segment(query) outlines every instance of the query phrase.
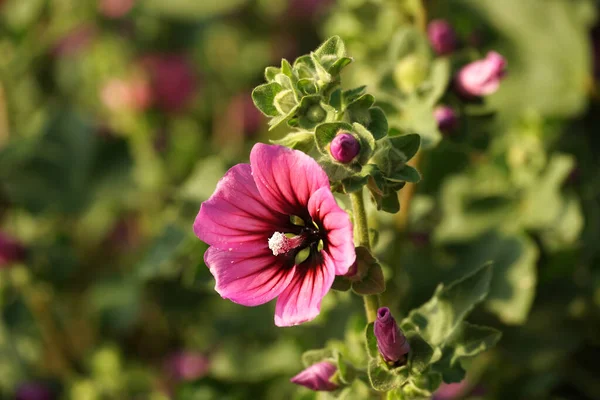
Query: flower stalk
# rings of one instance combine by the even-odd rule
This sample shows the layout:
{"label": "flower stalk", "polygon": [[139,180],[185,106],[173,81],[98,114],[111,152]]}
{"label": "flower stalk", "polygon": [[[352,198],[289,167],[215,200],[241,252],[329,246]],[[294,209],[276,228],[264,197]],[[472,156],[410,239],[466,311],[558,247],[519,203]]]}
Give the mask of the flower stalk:
{"label": "flower stalk", "polygon": [[[369,251],[371,248],[369,234],[368,223],[364,200],[363,191],[361,190],[350,194],[350,196],[354,220],[354,232],[356,245],[366,247]],[[379,306],[378,296],[374,295],[365,295],[363,298],[367,320],[369,322],[374,322],[377,317],[377,310]]]}

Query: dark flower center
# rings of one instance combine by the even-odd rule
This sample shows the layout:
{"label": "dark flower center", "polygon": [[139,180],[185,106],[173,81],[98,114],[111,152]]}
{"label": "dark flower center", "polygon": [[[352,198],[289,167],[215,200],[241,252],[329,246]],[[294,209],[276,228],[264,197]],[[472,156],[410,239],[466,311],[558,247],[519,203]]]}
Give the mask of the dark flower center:
{"label": "dark flower center", "polygon": [[319,229],[311,221],[310,224],[305,224],[304,226],[294,225],[293,233],[274,232],[272,236],[268,239],[268,245],[274,256],[283,256],[295,261],[297,265],[307,260],[310,256],[314,256],[318,254],[322,245],[322,235]]}

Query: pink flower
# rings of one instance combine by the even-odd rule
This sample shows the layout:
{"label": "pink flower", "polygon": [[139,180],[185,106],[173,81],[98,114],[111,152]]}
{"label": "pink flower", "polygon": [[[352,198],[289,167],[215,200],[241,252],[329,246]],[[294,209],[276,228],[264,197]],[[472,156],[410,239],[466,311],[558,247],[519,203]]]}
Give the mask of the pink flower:
{"label": "pink flower", "polygon": [[[327,175],[314,159],[301,152],[278,146],[258,143],[251,150],[250,164],[239,164],[230,169],[218,184],[215,192],[201,207],[194,224],[194,234],[211,246],[203,258],[216,280],[215,289],[222,297],[246,306],[257,306],[268,302],[277,297],[275,320],[276,326],[293,326],[313,319],[319,314],[321,301],[332,285],[335,275],[345,275],[355,260],[355,255],[350,218],[337,204],[330,189]],[[298,254],[308,248],[308,257],[303,261]]]}
{"label": "pink flower", "polygon": [[146,68],[151,78],[157,105],[166,112],[177,112],[184,108],[189,102],[196,91],[197,83],[193,68],[186,58],[180,55],[174,54],[162,54],[158,55],[152,55],[145,58],[142,63]]}
{"label": "pink flower", "polygon": [[446,55],[451,53],[457,48],[457,39],[456,34],[452,26],[447,20],[438,19],[430,22],[427,29],[428,37],[432,47],[438,55]]}
{"label": "pink flower", "polygon": [[13,238],[1,232],[0,233],[0,268],[9,265],[9,264],[23,260],[25,256],[25,249],[23,245],[19,242]]}
{"label": "pink flower", "polygon": [[90,45],[96,35],[96,31],[94,27],[90,25],[81,25],[71,30],[57,42],[52,50],[52,55],[59,57],[66,57],[76,55]]}
{"label": "pink flower", "polygon": [[315,391],[332,391],[338,388],[338,385],[330,381],[337,369],[336,366],[329,362],[323,361],[310,366],[291,379],[291,382],[308,388]]}
{"label": "pink flower", "polygon": [[101,13],[107,17],[116,19],[125,16],[133,7],[135,3],[135,0],[99,0],[98,8]]}
{"label": "pink flower", "polygon": [[205,355],[201,353],[189,351],[179,352],[172,355],[166,360],[165,365],[166,373],[177,381],[189,381],[198,379],[206,375],[210,365],[209,361]]}
{"label": "pink flower", "polygon": [[149,85],[147,81],[140,77],[135,77],[129,80],[114,78],[107,82],[101,89],[100,97],[103,104],[112,111],[134,110],[139,111],[147,109],[152,104],[152,93]]}
{"label": "pink flower", "polygon": [[471,63],[463,67],[458,73],[456,77],[456,85],[459,92],[468,97],[481,96],[490,95],[498,90],[500,83],[506,72],[506,61],[504,57],[496,52],[492,51],[487,54],[485,59],[479,60]]}

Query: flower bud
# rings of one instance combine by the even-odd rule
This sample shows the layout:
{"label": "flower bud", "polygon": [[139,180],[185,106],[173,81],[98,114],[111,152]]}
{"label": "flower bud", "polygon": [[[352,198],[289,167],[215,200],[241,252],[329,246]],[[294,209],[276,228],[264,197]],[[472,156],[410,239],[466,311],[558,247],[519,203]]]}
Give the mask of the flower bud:
{"label": "flower bud", "polygon": [[439,130],[444,133],[448,133],[456,129],[458,124],[458,118],[455,111],[450,107],[443,105],[437,107],[434,111],[434,116],[437,122]]}
{"label": "flower bud", "polygon": [[395,363],[403,360],[405,355],[410,351],[410,347],[405,336],[398,326],[388,307],[381,307],[377,312],[377,318],[374,324],[374,334],[377,340],[377,344],[379,351],[386,361]]}
{"label": "flower bud", "polygon": [[330,145],[330,152],[334,159],[341,163],[345,164],[350,162],[359,154],[360,150],[360,143],[355,137],[350,134],[346,132],[342,132],[334,137]]}
{"label": "flower bud", "polygon": [[187,106],[197,91],[198,84],[193,67],[185,56],[178,54],[154,54],[146,57],[142,61],[142,65],[145,66],[151,80],[156,100],[158,107],[167,112],[176,112],[180,111]]}
{"label": "flower bud", "polygon": [[438,19],[430,22],[427,31],[429,40],[434,51],[439,55],[446,55],[451,53],[457,48],[457,39],[456,34],[452,26],[445,20]]}
{"label": "flower bud", "polygon": [[34,382],[27,382],[20,385],[17,389],[15,393],[15,400],[50,400],[53,398],[52,394],[48,388],[44,385],[40,383]]}
{"label": "flower bud", "polygon": [[17,241],[11,237],[1,232],[0,233],[0,268],[8,265],[9,264],[23,260],[25,256],[25,249],[22,244]]}
{"label": "flower bud", "polygon": [[189,381],[198,379],[204,376],[208,371],[210,365],[209,361],[205,355],[197,352],[186,351],[176,353],[170,356],[165,363],[165,369],[167,374],[177,381]]}
{"label": "flower bud", "polygon": [[336,366],[329,362],[323,361],[312,365],[301,372],[297,375],[291,378],[291,382],[308,388],[315,391],[332,391],[338,388],[338,385],[330,381],[337,369]]}
{"label": "flower bud", "polygon": [[486,58],[473,62],[463,67],[457,74],[455,83],[458,92],[467,97],[483,96],[492,94],[499,88],[500,82],[505,75],[506,71],[506,59],[497,52],[492,51],[487,54]]}

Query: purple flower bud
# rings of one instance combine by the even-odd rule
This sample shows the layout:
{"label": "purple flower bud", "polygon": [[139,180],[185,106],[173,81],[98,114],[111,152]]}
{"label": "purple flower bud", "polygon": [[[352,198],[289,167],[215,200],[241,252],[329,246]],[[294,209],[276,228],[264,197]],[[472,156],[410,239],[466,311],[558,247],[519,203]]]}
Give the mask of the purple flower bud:
{"label": "purple flower bud", "polygon": [[381,307],[377,312],[377,318],[374,324],[374,333],[376,338],[379,351],[386,361],[395,363],[402,360],[406,354],[410,351],[410,347],[405,336],[398,326],[388,307]]}
{"label": "purple flower bud", "polygon": [[457,74],[455,83],[458,92],[467,97],[472,97],[490,95],[498,90],[500,82],[506,73],[506,59],[497,52],[492,51],[487,54],[486,58],[473,62],[463,67]]}
{"label": "purple flower bud", "polygon": [[334,159],[344,164],[351,162],[360,152],[360,144],[356,138],[348,133],[344,132],[335,136],[330,145],[330,151]]}
{"label": "purple flower bud", "polygon": [[430,22],[427,29],[428,37],[432,47],[438,55],[446,55],[451,53],[457,48],[457,38],[454,30],[450,23],[445,20],[438,19]]}
{"label": "purple flower bud", "polygon": [[20,385],[17,389],[15,393],[15,400],[50,400],[53,398],[52,394],[48,388],[44,385],[40,383],[34,382],[28,382]]}
{"label": "purple flower bud", "polygon": [[301,372],[297,375],[291,378],[291,382],[308,388],[315,391],[332,391],[338,388],[338,385],[330,381],[337,369],[336,366],[329,362],[324,361],[312,365]]}
{"label": "purple flower bud", "polygon": [[458,124],[458,118],[455,111],[450,107],[443,105],[439,105],[434,111],[434,116],[437,122],[439,130],[444,133],[448,133],[456,129]]}
{"label": "purple flower bud", "polygon": [[206,356],[202,353],[189,351],[182,351],[172,355],[165,361],[165,369],[168,375],[178,381],[189,381],[198,379],[204,376],[208,371],[210,364]]}
{"label": "purple flower bud", "polygon": [[9,236],[1,232],[0,233],[0,267],[8,266],[6,265],[23,260],[25,256],[25,249],[21,243]]}

